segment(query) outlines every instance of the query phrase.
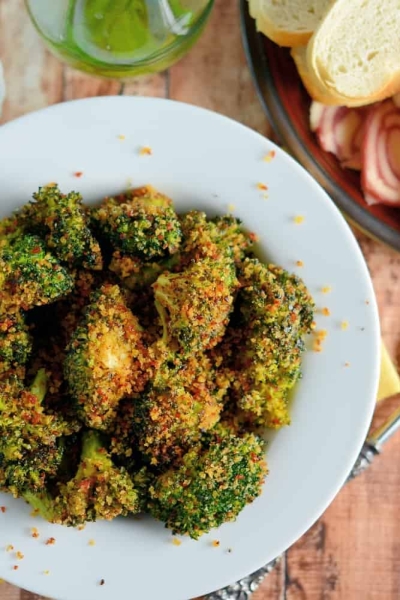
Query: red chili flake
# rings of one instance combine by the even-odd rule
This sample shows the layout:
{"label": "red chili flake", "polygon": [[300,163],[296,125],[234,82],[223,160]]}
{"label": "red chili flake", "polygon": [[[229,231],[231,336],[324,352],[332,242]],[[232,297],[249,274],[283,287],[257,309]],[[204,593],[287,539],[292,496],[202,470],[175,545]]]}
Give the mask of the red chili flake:
{"label": "red chili flake", "polygon": [[56,541],[54,537],[50,537],[46,542],[46,545],[54,545]]}
{"label": "red chili flake", "polygon": [[18,570],[19,568],[19,566],[18,565],[14,565],[13,568],[13,570]]}
{"label": "red chili flake", "polygon": [[262,191],[266,191],[268,190],[268,186],[265,184],[260,182],[260,183],[257,184],[257,188]]}
{"label": "red chili flake", "polygon": [[74,176],[78,178],[82,177],[83,176],[83,172],[82,171],[78,171],[74,173]]}
{"label": "red chili flake", "polygon": [[251,241],[253,242],[257,242],[258,240],[258,236],[254,232],[250,232],[248,235]]}
{"label": "red chili flake", "polygon": [[36,247],[32,248],[31,253],[33,254],[37,254],[41,252],[41,248],[38,246],[34,246]]}
{"label": "red chili flake", "polygon": [[0,506],[0,511],[3,513],[5,513],[7,509],[5,506]]}

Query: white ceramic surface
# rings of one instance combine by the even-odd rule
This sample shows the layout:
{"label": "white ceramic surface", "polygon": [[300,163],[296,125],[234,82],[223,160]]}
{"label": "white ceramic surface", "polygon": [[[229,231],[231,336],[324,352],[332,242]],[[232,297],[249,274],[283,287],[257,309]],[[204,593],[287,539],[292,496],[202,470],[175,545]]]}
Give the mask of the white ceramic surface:
{"label": "white ceramic surface", "polygon": [[[0,211],[5,215],[29,198],[38,186],[55,180],[65,192],[76,188],[91,202],[134,185],[150,183],[174,198],[178,210],[201,208],[211,214],[232,211],[260,236],[262,249],[272,261],[303,276],[319,307],[329,306],[331,317],[317,316],[318,327],[329,330],[322,353],[308,352],[304,359],[304,376],[297,390],[292,409],[292,425],[273,436],[268,453],[270,473],[262,496],[244,510],[235,523],[227,524],[196,542],[185,538],[179,547],[173,545],[171,535],[161,524],[151,520],[120,519],[114,522],[93,524],[80,531],[50,525],[29,516],[31,510],[22,502],[0,493],[0,504],[8,508],[4,514],[0,512],[0,577],[45,596],[65,600],[113,600],[120,598],[183,600],[220,588],[250,573],[281,553],[309,528],[337,494],[355,460],[370,423],[377,386],[379,358],[379,324],[373,290],[363,257],[349,228],[327,195],[295,161],[260,135],[222,116],[190,106],[163,100],[123,97],[90,99],[57,105],[0,127]],[[23,561],[16,561],[15,553],[2,550],[9,544],[26,555]],[[268,200],[257,187],[258,182],[268,185]],[[139,155],[142,146],[151,146],[152,156]],[[277,154],[270,163],[262,159],[273,148]],[[39,528],[40,537],[34,540],[29,533],[32,526]],[[57,538],[54,547],[44,544],[49,536]],[[305,216],[302,225],[293,222],[296,215]],[[331,285],[332,293],[322,294],[321,287]],[[345,332],[340,325],[344,319],[350,324]],[[296,260],[304,261],[303,268],[295,267]],[[214,539],[221,540],[218,548],[211,546]],[[76,171],[83,171],[82,178],[73,177]],[[87,544],[93,538],[95,546]]]}

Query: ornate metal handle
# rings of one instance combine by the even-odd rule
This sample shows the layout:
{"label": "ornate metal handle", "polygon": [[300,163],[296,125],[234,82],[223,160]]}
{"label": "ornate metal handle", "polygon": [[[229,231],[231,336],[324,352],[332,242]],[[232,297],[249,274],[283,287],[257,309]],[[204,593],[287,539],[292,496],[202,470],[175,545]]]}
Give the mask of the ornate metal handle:
{"label": "ornate metal handle", "polygon": [[[400,407],[390,416],[386,422],[369,436],[363,446],[356,462],[348,477],[347,482],[350,481],[365,471],[371,464],[376,455],[380,453],[382,446],[400,427]],[[270,573],[278,563],[281,557],[279,557],[254,573],[230,586],[222,589],[204,598],[204,600],[250,600],[252,593],[259,587],[266,575]]]}
{"label": "ornate metal handle", "polygon": [[232,585],[215,592],[212,594],[207,596],[204,600],[249,600],[254,591],[257,589],[264,579],[266,575],[270,573],[280,561],[280,557],[279,557],[264,567],[258,570],[254,573],[246,577]]}

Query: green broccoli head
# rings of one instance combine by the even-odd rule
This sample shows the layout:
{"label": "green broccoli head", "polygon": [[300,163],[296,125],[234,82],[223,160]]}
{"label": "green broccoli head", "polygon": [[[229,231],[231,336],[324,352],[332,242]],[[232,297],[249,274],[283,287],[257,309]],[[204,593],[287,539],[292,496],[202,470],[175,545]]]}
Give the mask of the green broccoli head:
{"label": "green broccoli head", "polygon": [[69,386],[70,393],[77,403],[80,417],[88,426],[96,429],[105,430],[115,417],[118,404],[122,397],[143,390],[151,374],[151,361],[148,349],[143,345],[141,328],[136,317],[130,311],[118,286],[105,284],[92,295],[90,303],[83,312],[83,316],[68,345],[66,358],[64,362],[64,374]]}
{"label": "green broccoli head", "polygon": [[29,390],[22,387],[21,383],[14,379],[1,381],[0,400],[0,487],[5,488],[16,496],[20,495],[25,489],[36,490],[42,487],[47,477],[55,475],[62,459],[62,448],[59,444],[59,440],[65,432],[64,422],[56,416],[46,414],[42,405],[47,388],[47,377],[44,370],[40,370],[34,380]]}
{"label": "green broccoli head", "polygon": [[210,430],[218,420],[229,383],[215,368],[207,354],[192,356],[186,360],[170,356],[158,368],[152,381],[152,386],[143,393],[122,401],[111,432],[111,450],[126,464],[139,453],[147,463],[158,469],[163,469],[170,464],[176,464],[191,445],[199,440],[202,432]]}
{"label": "green broccoli head", "polygon": [[59,485],[58,491],[53,499],[47,492],[37,493],[26,492],[23,497],[46,519],[51,522],[71,526],[76,526],[89,521],[104,520],[111,520],[121,515],[138,512],[140,506],[139,501],[139,494],[124,468],[117,468],[112,461],[98,433],[90,430],[83,435],[82,449],[80,461],[75,477],[66,483]]}
{"label": "green broccoli head", "polygon": [[74,191],[68,194],[62,194],[56,185],[39,188],[38,192],[33,195],[34,202],[24,206],[17,214],[24,225],[25,229],[41,236],[45,239],[48,249],[54,253],[60,261],[65,262],[72,266],[82,266],[88,269],[102,270],[102,258],[99,244],[93,236],[88,226],[87,219],[82,203],[82,196]]}
{"label": "green broccoli head", "polygon": [[47,250],[43,241],[35,235],[26,235],[19,238],[12,243],[7,245],[0,250],[0,298],[2,306],[12,305],[16,303],[24,310],[53,302],[67,295],[73,289],[73,280],[71,276]]}
{"label": "green broccoli head", "polygon": [[[301,354],[304,348],[303,336],[311,330],[314,304],[306,288],[300,279],[273,265],[266,266],[255,259],[247,259],[243,262],[239,275],[241,287],[238,300],[241,321],[238,328],[233,327],[229,332],[226,341],[228,350],[225,355],[231,354],[235,380],[233,384],[238,406],[243,411],[242,418],[256,425],[277,428],[290,422],[287,406],[289,393],[301,375]],[[234,352],[237,347],[242,348],[241,352]]]}
{"label": "green broccoli head", "polygon": [[123,286],[130,290],[139,290],[153,284],[162,272],[171,270],[179,264],[179,253],[157,261],[146,262],[137,257],[126,255],[117,250],[113,254],[109,267],[110,271],[114,272],[120,280]]}
{"label": "green broccoli head", "polygon": [[23,379],[25,372],[25,366],[28,360],[32,350],[32,337],[30,333],[23,314],[19,312],[13,313],[11,310],[8,315],[0,315],[0,376],[10,371],[17,374]]}
{"label": "green broccoli head", "polygon": [[195,539],[226,522],[234,520],[245,506],[259,496],[267,470],[264,458],[264,445],[261,439],[250,433],[240,437],[227,433],[223,436],[217,434],[201,444],[193,448],[183,457],[182,463],[177,469],[171,469],[157,477],[149,489],[148,509],[153,516],[165,522],[167,526],[176,534],[186,534]]}
{"label": "green broccoli head", "polygon": [[171,200],[155,191],[150,187],[145,187],[125,194],[117,198],[107,198],[100,207],[92,211],[92,219],[104,237],[117,249],[128,255],[136,256],[146,261],[156,260],[175,253],[179,247],[181,239],[181,232],[178,217],[173,209]]}
{"label": "green broccoli head", "polygon": [[244,259],[251,249],[253,244],[252,237],[244,232],[241,225],[241,221],[231,216],[217,217],[209,221],[205,212],[191,211],[180,217],[182,232],[181,264],[186,265],[205,258],[217,259],[221,256],[232,258],[237,263]]}
{"label": "green broccoli head", "polygon": [[233,307],[234,295],[237,283],[234,264],[230,259],[215,261],[204,259],[191,265],[180,273],[164,272],[153,285],[156,306],[162,320],[164,331],[164,341],[174,350],[178,350],[186,355],[196,352],[200,352],[213,347],[222,339]]}

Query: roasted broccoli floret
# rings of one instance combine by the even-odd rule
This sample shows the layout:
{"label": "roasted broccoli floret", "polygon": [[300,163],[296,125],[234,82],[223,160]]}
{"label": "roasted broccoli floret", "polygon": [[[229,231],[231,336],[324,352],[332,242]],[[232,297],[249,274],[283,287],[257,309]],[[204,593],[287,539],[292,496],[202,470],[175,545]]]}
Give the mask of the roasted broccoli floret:
{"label": "roasted broccoli floret", "polygon": [[165,343],[174,350],[178,349],[185,355],[203,351],[213,347],[222,339],[232,309],[237,282],[234,265],[230,259],[214,261],[203,259],[190,266],[180,273],[164,272],[153,285],[156,305],[163,323]]}
{"label": "roasted broccoli floret", "polygon": [[241,319],[239,327],[230,329],[223,352],[227,357],[231,355],[234,373],[233,388],[238,407],[243,411],[242,417],[255,425],[277,428],[289,422],[287,403],[289,393],[301,375],[301,354],[304,348],[303,336],[311,330],[313,318],[313,302],[303,282],[297,277],[273,265],[266,266],[256,259],[246,259],[243,264],[239,276],[241,287],[238,300]]}
{"label": "roasted broccoli floret", "polygon": [[122,401],[111,434],[111,450],[125,460],[135,456],[135,452],[139,451],[147,463],[157,468],[162,468],[171,463],[177,463],[190,446],[200,439],[202,432],[210,430],[218,420],[229,383],[227,379],[220,375],[208,356],[204,354],[185,360],[171,357],[161,365],[153,379],[151,387],[146,392]]}
{"label": "roasted broccoli floret", "polygon": [[6,489],[16,496],[21,495],[24,490],[37,490],[42,488],[47,477],[54,476],[61,462],[63,450],[58,441],[66,431],[63,421],[57,416],[45,414],[42,404],[47,388],[47,378],[45,373],[42,369],[37,375],[29,390],[23,388],[21,383],[15,380],[2,381],[0,393],[0,488]]}
{"label": "roasted broccoli floret", "polygon": [[187,534],[194,539],[225,522],[235,520],[242,509],[259,495],[267,470],[264,458],[264,445],[261,439],[252,434],[247,434],[242,437],[237,437],[228,433],[223,436],[217,435],[211,436],[211,440],[193,447],[183,458],[181,466],[175,469],[171,469],[157,477],[149,489],[148,509],[153,516],[165,522],[167,526],[176,534]]}
{"label": "roasted broccoli floret", "polygon": [[47,491],[40,493],[26,492],[23,497],[48,521],[55,523],[72,526],[76,526],[89,521],[104,520],[111,520],[121,515],[138,512],[139,508],[139,495],[131,479],[123,467],[119,468],[114,465],[98,433],[90,430],[83,435],[82,449],[79,467],[74,478],[66,483],[59,485],[58,492],[53,498]]}
{"label": "roasted broccoli floret", "polygon": [[136,317],[130,311],[118,286],[105,284],[92,295],[90,304],[84,310],[82,319],[73,335],[68,347],[64,367],[64,372],[72,397],[77,401],[79,414],[83,421],[90,427],[101,430],[107,428],[115,415],[117,406],[122,397],[143,390],[151,374],[151,361],[148,349],[143,345],[141,328]]}
{"label": "roasted broccoli floret", "polygon": [[99,244],[89,229],[81,195],[75,192],[64,195],[55,184],[38,189],[39,191],[33,195],[34,201],[24,206],[17,215],[22,222],[26,230],[39,235],[43,237],[49,250],[55,254],[60,261],[65,262],[72,266],[82,266],[88,269],[102,270],[102,258]]}
{"label": "roasted broccoli floret", "polygon": [[8,315],[0,315],[0,374],[1,376],[10,371],[11,371],[23,380],[25,373],[25,366],[28,360],[32,350],[32,337],[26,324],[24,315],[20,312],[16,312],[10,311]]}
{"label": "roasted broccoli floret", "polygon": [[100,207],[92,211],[92,218],[102,235],[106,237],[116,249],[120,250],[125,254],[139,257],[146,261],[162,258],[177,251],[181,240],[181,232],[179,220],[172,206],[172,201],[159,193],[149,186],[126,193],[118,198],[106,198]]}
{"label": "roasted broccoli floret", "polygon": [[110,271],[114,272],[121,281],[122,285],[130,290],[134,290],[149,286],[156,281],[159,275],[165,271],[173,269],[179,262],[180,257],[179,252],[173,255],[158,261],[146,262],[139,258],[122,254],[120,251],[114,251],[109,267]]}
{"label": "roasted broccoli floret", "polygon": [[251,250],[253,243],[252,237],[243,231],[240,220],[231,216],[219,217],[209,220],[204,212],[192,211],[185,214],[180,218],[182,231],[181,263],[186,265],[191,262],[200,260],[204,258],[210,258],[214,260],[221,255],[231,257],[237,263],[244,259],[246,254]]}
{"label": "roasted broccoli floret", "polygon": [[68,294],[73,289],[73,279],[69,274],[47,250],[43,241],[35,235],[25,235],[0,249],[0,283],[1,309],[4,313],[4,306],[17,304],[24,310],[37,306],[50,303]]}

